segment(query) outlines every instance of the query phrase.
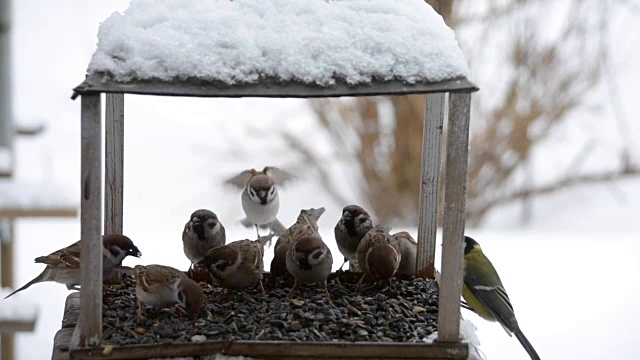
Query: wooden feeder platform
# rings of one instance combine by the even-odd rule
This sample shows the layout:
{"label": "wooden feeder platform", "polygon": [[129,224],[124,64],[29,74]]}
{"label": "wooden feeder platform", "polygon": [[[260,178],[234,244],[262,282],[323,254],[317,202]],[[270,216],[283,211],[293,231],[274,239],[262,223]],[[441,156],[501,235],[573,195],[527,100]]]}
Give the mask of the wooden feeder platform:
{"label": "wooden feeder platform", "polygon": [[[55,337],[53,359],[139,359],[188,356],[195,357],[217,354],[249,357],[261,359],[467,359],[468,345],[459,343],[427,343],[422,340],[437,328],[437,285],[434,280],[397,275],[391,284],[367,284],[359,291],[355,291],[355,284],[360,277],[359,273],[342,272],[332,274],[329,279],[329,290],[333,300],[330,304],[321,290],[313,286],[297,288],[292,301],[286,297],[292,284],[291,279],[274,279],[266,272],[264,282],[268,295],[261,295],[258,290],[222,295],[218,287],[202,283],[207,299],[207,305],[201,319],[195,322],[168,309],[154,313],[150,308],[146,308],[150,318],[137,321],[136,308],[133,279],[127,279],[115,292],[104,292],[103,322],[105,329],[104,346],[99,348],[69,350],[69,342],[78,318],[80,297],[78,293],[70,294],[67,300],[61,329]],[[298,330],[312,328],[305,332],[315,339],[322,335],[321,342],[291,337],[302,332],[287,333],[284,329],[292,321],[298,325]],[[358,341],[362,337],[354,334],[361,329],[368,329],[368,336],[379,339],[374,341]],[[327,312],[338,313],[340,319],[325,318],[318,322],[313,317]],[[197,342],[189,340],[195,334],[206,334],[207,341]],[[239,331],[253,330],[253,334],[217,330],[216,325]],[[402,330],[389,325],[396,320],[409,324]],[[334,330],[321,334],[324,326],[329,326]],[[380,338],[374,333],[395,338]],[[188,329],[180,336],[179,328]],[[387,316],[382,322],[373,320]],[[121,309],[114,315],[114,309]],[[212,334],[211,325],[216,329]]]}

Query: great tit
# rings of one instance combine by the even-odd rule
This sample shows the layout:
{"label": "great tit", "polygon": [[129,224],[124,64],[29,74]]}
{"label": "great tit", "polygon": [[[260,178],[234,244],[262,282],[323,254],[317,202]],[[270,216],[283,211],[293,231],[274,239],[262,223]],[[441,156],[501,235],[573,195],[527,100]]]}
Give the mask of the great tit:
{"label": "great tit", "polygon": [[498,274],[491,262],[483,253],[479,244],[472,237],[465,236],[464,260],[463,297],[470,308],[481,317],[489,321],[496,321],[501,324],[509,336],[513,333],[533,360],[541,360],[531,344],[519,328],[511,303]]}

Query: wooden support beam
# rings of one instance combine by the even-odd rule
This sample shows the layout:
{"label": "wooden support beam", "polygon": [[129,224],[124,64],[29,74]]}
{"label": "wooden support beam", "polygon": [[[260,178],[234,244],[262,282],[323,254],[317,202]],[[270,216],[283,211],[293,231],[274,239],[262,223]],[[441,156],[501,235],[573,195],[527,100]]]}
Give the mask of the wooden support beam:
{"label": "wooden support beam", "polygon": [[450,93],[445,182],[445,198],[443,224],[442,277],[440,283],[438,337],[439,342],[459,342],[460,300],[462,290],[463,254],[463,242],[465,223],[465,210],[469,131],[470,103],[471,93]]}
{"label": "wooden support beam", "polygon": [[[32,332],[35,327],[35,320],[31,320],[29,321],[0,321],[0,338],[2,339],[2,343],[0,347],[1,352],[0,359],[13,359],[15,346],[13,339],[14,339],[13,333],[18,332]],[[6,341],[10,339],[13,341]]]}
{"label": "wooden support beam", "polygon": [[101,237],[102,227],[102,218],[101,214],[102,206],[101,198],[102,194],[101,119],[101,99],[99,94],[95,95],[83,95],[81,102],[81,239],[82,243],[80,256],[82,273],[81,280],[81,309],[73,345],[84,347],[96,346],[100,345],[102,337],[102,305],[103,249]]}
{"label": "wooden support beam", "polygon": [[102,349],[85,349],[71,350],[70,359],[108,359],[112,360],[184,357],[194,357],[210,355],[219,353],[228,356],[243,356],[260,359],[327,359],[378,360],[382,359],[393,360],[425,359],[440,360],[457,360],[468,359],[468,344],[459,344],[393,343],[329,342],[258,341],[209,341],[201,343],[186,343],[147,345],[115,346],[108,354],[104,354]]}
{"label": "wooden support beam", "polygon": [[117,94],[106,94],[105,135],[105,193],[104,234],[109,234],[113,233],[122,234],[123,230],[123,172],[124,160],[123,156],[124,152],[124,94],[121,93]]}
{"label": "wooden support beam", "polygon": [[445,93],[427,94],[423,134],[422,153],[422,171],[420,187],[418,235],[417,264],[417,275],[421,277],[435,278],[435,257],[437,226],[439,184],[441,168],[441,153],[442,149],[441,142],[443,127]]}
{"label": "wooden support beam", "polygon": [[[14,225],[14,219],[10,218],[8,221],[8,241],[4,241],[0,242],[0,287],[5,287],[13,289],[13,244],[15,232]],[[4,332],[0,337],[0,359],[6,359],[11,360],[15,358],[15,339],[13,334],[8,331],[10,327],[17,331],[29,331],[20,326],[20,329],[16,328],[18,324],[4,324],[8,327],[6,332],[2,330],[2,326],[0,326],[0,332]]]}
{"label": "wooden support beam", "polygon": [[40,209],[36,208],[20,209],[14,209],[8,208],[6,209],[0,209],[0,218],[27,218],[50,217],[77,217],[77,208],[62,208]]}

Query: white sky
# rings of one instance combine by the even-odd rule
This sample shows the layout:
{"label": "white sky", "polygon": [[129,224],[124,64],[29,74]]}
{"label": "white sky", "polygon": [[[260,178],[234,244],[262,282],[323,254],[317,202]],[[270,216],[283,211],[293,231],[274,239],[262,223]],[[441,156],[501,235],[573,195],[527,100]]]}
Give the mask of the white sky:
{"label": "white sky", "polygon": [[[498,270],[508,291],[523,331],[544,359],[640,359],[640,351],[635,342],[640,316],[638,307],[640,260],[637,249],[640,232],[636,224],[640,203],[640,182],[632,179],[615,186],[586,187],[535,202],[533,222],[524,229],[517,225],[517,208],[510,208],[491,217],[488,229],[468,230],[481,244]],[[231,99],[221,100],[133,97],[126,99],[125,231],[141,249],[144,263],[161,263],[182,268],[189,265],[181,250],[180,232],[191,211],[202,206],[215,210],[227,228],[230,237],[252,237],[254,230],[237,227],[234,223],[242,217],[239,194],[218,186],[222,178],[246,168],[288,164],[293,161],[277,136],[282,128],[323,144],[327,137],[314,125],[302,100]],[[80,83],[95,47],[98,24],[116,10],[125,10],[128,1],[14,0],[14,110],[19,121],[43,121],[49,128],[39,139],[22,139],[17,142],[17,178],[25,181],[46,179],[70,185],[78,192],[79,166],[79,101],[70,101],[71,89]],[[49,253],[80,238],[78,220],[20,220],[17,228],[16,285],[21,285],[43,270],[32,262],[35,257]],[[53,336],[60,324],[66,289],[59,284],[37,284],[26,293],[40,304],[40,313],[36,332],[18,336],[19,359],[38,359],[50,356]],[[621,99],[633,134],[638,134],[640,106],[633,91],[640,80],[640,62],[630,60],[637,51],[640,26],[631,13],[617,18],[619,45],[614,50],[614,60],[621,71],[615,75],[623,91]],[[300,208],[325,206],[327,210],[320,222],[323,235],[329,240],[343,204],[333,204],[314,181],[303,181],[284,189],[280,217],[284,224],[292,223]],[[516,338],[509,338],[499,325],[481,321],[465,311],[463,315],[477,323],[482,350],[490,360],[526,358]],[[337,179],[348,186],[348,177]],[[137,260],[127,260],[129,266]]]}

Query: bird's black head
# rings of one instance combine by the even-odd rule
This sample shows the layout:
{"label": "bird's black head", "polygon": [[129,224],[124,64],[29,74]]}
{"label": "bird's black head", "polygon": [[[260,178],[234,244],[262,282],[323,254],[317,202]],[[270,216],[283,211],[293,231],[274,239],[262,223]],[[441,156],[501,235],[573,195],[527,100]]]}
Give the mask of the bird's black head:
{"label": "bird's black head", "polygon": [[464,240],[465,242],[464,255],[466,255],[470,252],[477,246],[479,246],[479,244],[472,238],[468,236],[465,236]]}
{"label": "bird's black head", "polygon": [[134,244],[131,239],[126,236],[118,234],[105,234],[103,237],[103,243],[106,249],[107,249],[115,256],[119,256],[120,252],[124,252],[127,254],[124,256],[129,256],[140,257],[141,253],[137,247]]}

